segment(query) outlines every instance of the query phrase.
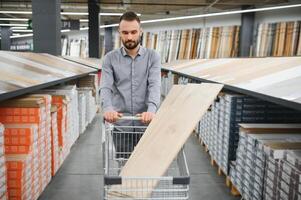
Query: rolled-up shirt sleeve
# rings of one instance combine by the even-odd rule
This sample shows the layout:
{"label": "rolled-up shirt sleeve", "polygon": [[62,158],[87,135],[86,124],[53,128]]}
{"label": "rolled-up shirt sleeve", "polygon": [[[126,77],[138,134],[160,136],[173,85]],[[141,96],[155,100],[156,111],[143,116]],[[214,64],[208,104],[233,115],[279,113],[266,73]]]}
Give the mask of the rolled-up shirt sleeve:
{"label": "rolled-up shirt sleeve", "polygon": [[103,112],[111,111],[115,110],[114,109],[112,105],[113,89],[114,80],[113,73],[113,69],[110,60],[109,54],[107,54],[104,58],[102,66],[101,85],[101,96],[102,108]]}
{"label": "rolled-up shirt sleeve", "polygon": [[161,94],[160,90],[161,86],[161,62],[160,55],[156,52],[154,50],[152,56],[151,60],[152,60],[150,68],[149,66],[148,84],[148,88],[147,111],[155,113],[159,107],[160,103],[160,98]]}

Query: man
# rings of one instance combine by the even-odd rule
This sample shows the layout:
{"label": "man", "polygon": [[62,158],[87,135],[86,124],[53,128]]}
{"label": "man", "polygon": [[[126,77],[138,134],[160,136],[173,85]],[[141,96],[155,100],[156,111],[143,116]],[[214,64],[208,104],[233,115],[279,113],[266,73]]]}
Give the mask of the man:
{"label": "man", "polygon": [[[133,12],[126,12],[120,17],[119,28],[118,30],[120,35],[123,46],[119,49],[114,50],[108,53],[104,58],[102,67],[101,92],[103,115],[105,120],[116,125],[127,125],[134,126],[148,124],[153,118],[159,106],[160,101],[161,69],[161,60],[159,54],[152,50],[140,46],[140,40],[142,33],[139,17]],[[117,120],[124,115],[135,116],[140,115],[142,124],[134,121],[125,121]],[[135,144],[138,141],[131,141]],[[116,141],[113,137],[116,147]],[[125,143],[123,141],[119,143]]]}
{"label": "man", "polygon": [[109,52],[104,58],[102,69],[102,76],[101,93],[105,120],[111,123],[115,123],[123,114],[128,115],[134,115],[141,114],[141,121],[145,124],[149,123],[153,118],[160,102],[160,56],[154,51],[140,46],[140,40],[142,32],[140,25],[140,21],[137,15],[133,12],[126,12],[120,17],[119,32],[123,46],[119,49]]}

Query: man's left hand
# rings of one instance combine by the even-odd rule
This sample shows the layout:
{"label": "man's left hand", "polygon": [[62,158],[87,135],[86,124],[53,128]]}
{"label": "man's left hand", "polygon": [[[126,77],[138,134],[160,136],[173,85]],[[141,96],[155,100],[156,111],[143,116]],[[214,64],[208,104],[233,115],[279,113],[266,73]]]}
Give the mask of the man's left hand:
{"label": "man's left hand", "polygon": [[141,122],[145,124],[149,124],[151,122],[155,115],[155,113],[149,112],[143,112],[143,113],[136,115],[140,117],[141,117]]}

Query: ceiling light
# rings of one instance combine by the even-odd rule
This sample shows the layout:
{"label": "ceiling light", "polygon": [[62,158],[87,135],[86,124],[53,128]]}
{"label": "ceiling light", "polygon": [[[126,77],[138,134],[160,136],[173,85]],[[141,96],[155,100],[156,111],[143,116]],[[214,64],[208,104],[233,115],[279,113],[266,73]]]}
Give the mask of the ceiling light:
{"label": "ceiling light", "polygon": [[72,30],[68,29],[65,29],[61,30],[61,32],[70,32]]}
{"label": "ceiling light", "polygon": [[78,21],[83,22],[89,22],[89,20],[87,19],[81,19]]}
{"label": "ceiling light", "polygon": [[272,7],[259,8],[242,10],[230,11],[214,13],[203,14],[199,15],[185,16],[180,17],[166,18],[151,20],[147,20],[140,22],[145,24],[148,23],[158,22],[171,21],[187,19],[202,18],[207,17],[218,16],[236,14],[240,14],[244,13],[257,12],[273,10],[284,9],[290,8],[301,7],[301,4],[295,4],[293,5],[278,6]]}
{"label": "ceiling light", "polygon": [[10,36],[10,38],[19,38],[28,37],[32,37],[33,35],[31,32],[30,34],[26,34],[20,35]]}
{"label": "ceiling light", "polygon": [[26,27],[22,27],[18,26],[20,27],[11,27],[11,30],[21,30],[19,29],[23,30],[28,28]]}
{"label": "ceiling light", "polygon": [[[0,11],[1,14],[32,14],[32,12],[30,11]],[[88,15],[88,12],[61,12],[61,15],[79,15],[83,16]],[[99,13],[99,15],[104,16],[120,16],[124,13]],[[136,14],[139,16],[141,16],[141,14],[139,13]]]}
{"label": "ceiling light", "polygon": [[1,14],[32,14],[32,12],[30,11],[0,11]]}
{"label": "ceiling light", "polygon": [[28,33],[33,31],[31,30],[25,30],[27,29],[23,30],[22,29],[18,30],[11,30],[14,32],[21,32],[19,33],[24,32],[28,32]]}
{"label": "ceiling light", "polygon": [[22,27],[20,26],[25,27],[29,26],[27,25],[29,24],[0,24],[0,28],[2,26],[17,26]]}
{"label": "ceiling light", "polygon": [[24,18],[0,18],[0,21],[27,21],[30,19]]}

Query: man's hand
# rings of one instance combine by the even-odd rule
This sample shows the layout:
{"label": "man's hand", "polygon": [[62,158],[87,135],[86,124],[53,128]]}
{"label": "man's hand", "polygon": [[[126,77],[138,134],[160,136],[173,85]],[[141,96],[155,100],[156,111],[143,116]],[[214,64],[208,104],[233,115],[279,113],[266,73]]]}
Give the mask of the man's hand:
{"label": "man's hand", "polygon": [[141,122],[145,124],[149,124],[151,122],[155,115],[155,113],[149,112],[143,112],[143,113],[136,115],[140,117],[141,117]]}
{"label": "man's hand", "polygon": [[109,111],[104,113],[104,118],[107,122],[111,123],[115,123],[117,120],[123,116],[122,113],[119,113],[115,111]]}

